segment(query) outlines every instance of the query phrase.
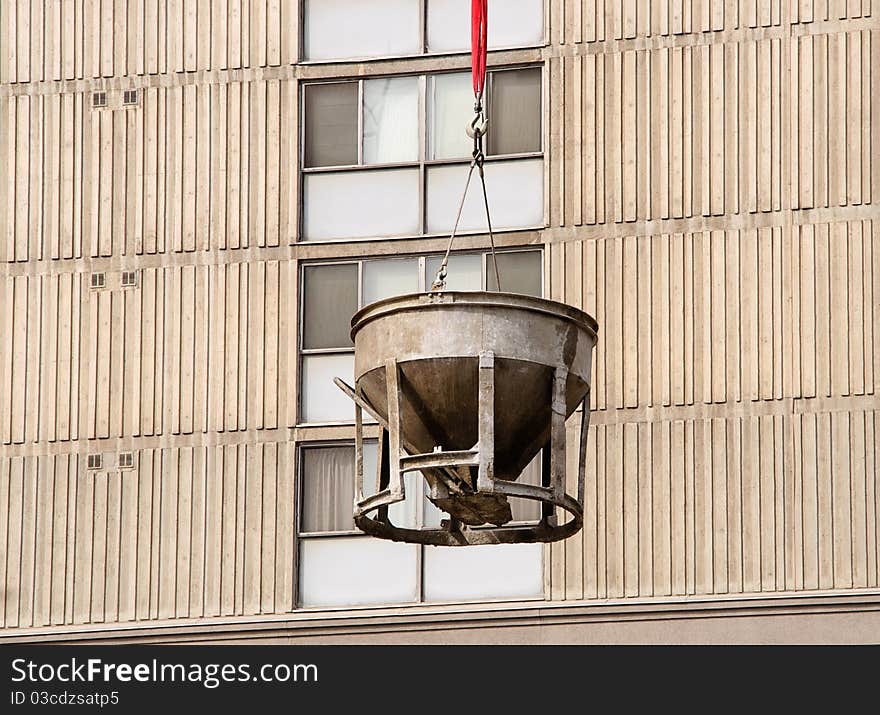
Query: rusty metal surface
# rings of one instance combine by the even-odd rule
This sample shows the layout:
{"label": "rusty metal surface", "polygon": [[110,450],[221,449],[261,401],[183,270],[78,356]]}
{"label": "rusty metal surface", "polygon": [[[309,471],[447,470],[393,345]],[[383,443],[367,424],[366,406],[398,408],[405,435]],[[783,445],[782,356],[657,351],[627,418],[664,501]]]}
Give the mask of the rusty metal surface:
{"label": "rusty metal surface", "polygon": [[[505,293],[439,292],[401,296],[369,304],[352,318],[352,335],[355,345],[355,390],[344,389],[356,402],[358,412],[364,409],[378,418],[389,450],[382,450],[376,495],[364,500],[359,490],[354,519],[360,528],[381,538],[447,545],[556,540],[580,528],[582,506],[565,492],[565,420],[582,404],[587,412],[592,353],[597,337],[597,325],[590,316],[570,306],[543,299]],[[404,496],[402,473],[419,467],[429,485],[431,501],[451,516],[444,529],[406,530],[387,522],[387,506]],[[508,495],[544,501],[544,518],[539,525],[504,527],[511,519]],[[544,446],[550,449],[541,487],[514,483],[522,471]],[[571,520],[562,525],[555,524],[555,505],[569,511]],[[583,478],[583,453],[579,461],[579,486]],[[376,519],[367,514],[378,510]]]}

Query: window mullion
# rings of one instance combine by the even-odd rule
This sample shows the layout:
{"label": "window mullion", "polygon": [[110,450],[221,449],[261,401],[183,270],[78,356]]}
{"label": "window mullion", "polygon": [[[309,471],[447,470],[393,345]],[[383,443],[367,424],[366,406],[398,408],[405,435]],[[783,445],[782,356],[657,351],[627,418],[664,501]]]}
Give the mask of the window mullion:
{"label": "window mullion", "polygon": [[426,7],[428,0],[421,0],[419,10],[420,14],[419,21],[419,26],[420,38],[419,42],[420,46],[420,53],[424,55],[427,53],[427,11]]}
{"label": "window mullion", "polygon": [[418,548],[416,562],[417,562],[416,585],[416,595],[415,602],[420,603],[424,602],[424,555],[425,545],[419,543]]}
{"label": "window mullion", "polygon": [[425,235],[426,219],[426,173],[425,164],[427,148],[427,126],[426,93],[427,79],[426,75],[421,75],[419,82],[419,108],[418,119],[421,130],[419,134],[419,228],[420,235]]}
{"label": "window mullion", "polygon": [[[417,472],[417,478],[416,482],[418,486],[417,490],[418,494],[413,496],[416,498],[416,511],[415,520],[416,528],[420,529],[424,529],[424,504],[426,496],[425,491],[426,484],[424,476],[421,472]],[[420,543],[417,558],[417,593],[416,598],[417,602],[424,602],[424,567],[425,561],[424,557],[425,545]]]}
{"label": "window mullion", "polygon": [[357,129],[358,143],[357,147],[358,151],[357,162],[358,166],[363,166],[364,162],[363,142],[364,120],[364,80],[358,80],[358,127]]}

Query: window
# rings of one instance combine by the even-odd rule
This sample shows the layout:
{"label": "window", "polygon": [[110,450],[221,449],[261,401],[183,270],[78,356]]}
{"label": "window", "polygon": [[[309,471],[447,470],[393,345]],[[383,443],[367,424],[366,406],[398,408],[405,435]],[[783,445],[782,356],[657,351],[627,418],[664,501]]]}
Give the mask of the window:
{"label": "window", "polygon": [[105,274],[101,272],[91,273],[90,280],[90,287],[93,289],[101,289],[105,287]]}
{"label": "window", "polygon": [[358,123],[357,119],[358,85],[354,82],[306,85],[304,98],[307,109],[305,116],[305,166],[330,166],[356,164],[358,155],[357,140]]}
{"label": "window", "polygon": [[[302,606],[347,606],[428,601],[451,601],[540,597],[543,593],[541,544],[521,544],[486,547],[440,548],[389,542],[369,537],[356,530],[352,517],[355,459],[353,444],[304,446],[299,452],[299,532],[300,536],[299,599]],[[389,517],[397,524],[411,528],[439,527],[441,512],[427,499],[424,479],[416,472],[406,475],[406,501],[389,507]],[[364,491],[368,495],[376,492],[377,442],[364,442]],[[534,521],[540,518],[540,504],[514,497],[511,501],[515,521]],[[526,469],[520,480],[536,485],[540,477],[540,454]]]}
{"label": "window", "polygon": [[121,287],[135,287],[137,284],[137,271],[123,271],[121,275]]}
{"label": "window", "polygon": [[[319,61],[413,55],[427,53],[463,52],[470,48],[470,0],[303,0],[303,59]],[[490,49],[535,46],[543,42],[544,13],[543,0],[489,0],[490,27],[488,40]]]}
{"label": "window", "polygon": [[488,153],[492,155],[506,155],[532,152],[541,146],[541,124],[539,112],[524,111],[524,108],[541,106],[541,80],[540,71],[533,69],[526,71],[509,71],[492,73],[491,101],[492,125],[487,137],[488,143]]}
{"label": "window", "polygon": [[123,105],[129,106],[137,104],[138,100],[138,90],[125,90],[123,93]]}
{"label": "window", "polygon": [[87,470],[101,470],[103,465],[103,461],[102,454],[89,454],[87,457]]}
{"label": "window", "polygon": [[[471,157],[472,143],[465,131],[473,116],[473,97],[470,72],[306,84],[303,90],[303,198],[302,241],[327,241],[447,233],[452,229]],[[487,142],[486,180],[494,227],[498,230],[543,226],[542,69],[538,67],[493,70],[489,73],[485,106],[490,121]],[[486,231],[486,218],[479,182],[472,182],[460,227],[461,231]]]}
{"label": "window", "polygon": [[[301,353],[299,422],[304,423],[351,422],[355,419],[352,402],[333,384],[333,377],[339,377],[352,385],[354,368],[353,345],[350,335],[350,319],[359,307],[386,297],[423,291],[430,286],[442,260],[441,255],[360,260],[343,262],[310,264],[303,267],[300,342]],[[505,291],[541,296],[543,284],[543,260],[541,250],[501,251],[497,254],[502,287]],[[471,290],[496,289],[490,252],[453,254],[450,258],[447,290]]]}
{"label": "window", "polygon": [[107,99],[106,92],[102,91],[92,92],[92,106],[95,108],[102,108],[107,106]]}
{"label": "window", "polygon": [[132,452],[122,452],[118,454],[117,465],[119,469],[132,469],[134,466],[134,458]]}

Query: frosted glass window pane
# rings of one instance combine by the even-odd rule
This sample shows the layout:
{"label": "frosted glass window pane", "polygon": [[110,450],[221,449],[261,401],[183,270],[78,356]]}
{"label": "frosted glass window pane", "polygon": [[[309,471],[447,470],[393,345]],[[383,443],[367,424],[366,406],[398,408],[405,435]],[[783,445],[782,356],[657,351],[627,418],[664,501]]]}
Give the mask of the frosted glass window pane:
{"label": "frosted glass window pane", "polygon": [[304,166],[309,167],[353,165],[358,163],[358,93],[356,81],[343,83],[319,84],[305,85],[305,153]]}
{"label": "frosted glass window pane", "polygon": [[461,158],[470,156],[472,151],[472,140],[466,135],[466,130],[473,117],[474,98],[470,73],[454,73],[450,74],[440,74],[430,77],[428,83],[429,140],[429,158],[434,159]]}
{"label": "frosted glass window pane", "polygon": [[541,118],[542,114],[541,71],[540,68],[492,72],[489,100],[490,127],[488,134],[488,153],[493,155],[532,152],[541,151]]}
{"label": "frosted glass window pane", "polygon": [[[482,289],[482,257],[478,254],[457,256],[451,255],[448,262],[446,284],[446,290],[471,291],[478,291]],[[426,285],[430,288],[442,261],[442,256],[429,257],[426,262]]]}
{"label": "frosted glass window pane", "polygon": [[427,46],[429,52],[445,52],[466,51],[470,46],[471,0],[427,0]]}
{"label": "frosted glass window pane", "polygon": [[542,543],[472,546],[465,548],[429,548],[424,550],[424,594],[426,600],[445,601],[502,598],[519,598],[538,597],[543,596]]}
{"label": "frosted glass window pane", "polygon": [[418,546],[356,536],[345,537],[306,538],[301,540],[299,569],[300,599],[302,606],[351,606],[392,603],[413,602],[417,599]]}
{"label": "frosted glass window pane", "polygon": [[353,346],[350,336],[350,324],[351,318],[358,308],[358,269],[356,264],[341,264],[337,265],[306,266],[303,270],[303,349],[343,348]]}
{"label": "frosted glass window pane", "polygon": [[421,483],[423,479],[421,472],[412,472],[404,475],[405,492],[406,496],[405,501],[394,504],[389,507],[389,520],[397,526],[405,528],[418,528],[418,506],[422,496]]}
{"label": "frosted glass window pane", "polygon": [[305,240],[340,240],[354,238],[372,238],[416,234],[419,230],[419,169],[358,170],[304,175],[304,216],[303,223]]}
{"label": "frosted glass window pane", "polygon": [[[490,48],[541,45],[543,38],[543,0],[489,0],[489,25],[488,42]],[[470,0],[427,0],[427,43],[429,52],[444,52],[467,51],[470,46]]]}
{"label": "frosted glass window pane", "polygon": [[442,511],[431,502],[427,496],[428,487],[426,487],[426,495],[424,496],[423,515],[423,524],[425,528],[439,528],[441,524],[441,520],[445,518],[449,518],[448,514]]}
{"label": "frosted glass window pane", "polygon": [[419,32],[420,0],[305,0],[304,15],[304,57],[309,60],[344,59],[416,54],[421,52]]}
{"label": "frosted glass window pane", "polygon": [[[421,472],[413,472],[404,474],[405,494],[405,501],[394,504],[389,507],[389,519],[394,525],[406,528],[418,528],[418,504],[422,496],[422,488],[421,483],[423,479]],[[371,496],[377,493],[378,442],[365,442],[363,458],[364,464],[364,496]],[[370,516],[376,516],[375,511]]]}
{"label": "frosted glass window pane", "polygon": [[[497,254],[499,272],[504,292],[518,293],[542,298],[542,286],[543,264],[541,251],[528,251],[526,252],[503,252]],[[489,262],[487,262],[487,286],[490,291],[498,290],[494,273]]]}
{"label": "frosted glass window pane", "polygon": [[384,298],[418,292],[419,280],[417,259],[386,259],[365,261],[363,265],[363,300],[365,305]]}
{"label": "frosted glass window pane", "polygon": [[524,46],[541,44],[543,40],[544,15],[543,0],[489,0],[488,5],[489,20],[488,43],[489,48]]}
{"label": "frosted glass window pane", "polygon": [[366,164],[418,161],[419,155],[419,80],[416,76],[402,78],[369,80],[364,83],[363,130],[363,157]]}
{"label": "frosted glass window pane", "polygon": [[333,377],[339,377],[350,385],[354,385],[354,354],[341,355],[303,355],[302,360],[301,393],[301,422],[354,421],[354,409],[352,401],[333,383]]}
{"label": "frosted glass window pane", "polygon": [[[543,160],[539,158],[485,163],[486,182],[493,225],[496,230],[543,225]],[[428,168],[427,183],[427,230],[432,233],[445,233],[451,231],[462,193],[468,169],[467,165],[433,166]],[[486,231],[486,219],[480,182],[472,182],[462,213],[460,231]]]}
{"label": "frosted glass window pane", "polygon": [[355,529],[353,514],[355,454],[353,446],[308,448],[302,451],[301,497],[302,501],[301,516],[302,520],[300,530],[306,532],[342,531]]}
{"label": "frosted glass window pane", "polygon": [[364,496],[371,496],[377,493],[378,443],[374,441],[372,442],[364,442],[363,449],[363,490]]}

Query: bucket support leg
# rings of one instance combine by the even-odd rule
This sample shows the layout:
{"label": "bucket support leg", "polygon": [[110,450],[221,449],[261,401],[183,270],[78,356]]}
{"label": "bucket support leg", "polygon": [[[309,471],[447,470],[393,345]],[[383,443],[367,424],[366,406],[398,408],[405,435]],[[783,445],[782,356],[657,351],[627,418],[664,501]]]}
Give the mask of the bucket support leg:
{"label": "bucket support leg", "polygon": [[558,366],[554,371],[554,378],[552,390],[551,405],[550,467],[554,496],[560,500],[565,494],[565,477],[566,443],[565,425],[566,411],[566,389],[568,370],[563,366]]}
{"label": "bucket support leg", "polygon": [[478,429],[479,451],[479,462],[477,484],[477,490],[486,493],[494,493],[494,435],[495,417],[494,412],[495,404],[495,374],[494,353],[490,352],[480,353],[479,360],[479,418]]}
{"label": "bucket support leg", "polygon": [[[387,429],[381,427],[378,445],[377,472],[375,477],[376,481],[376,494],[382,494],[387,490],[389,485],[389,465],[390,461],[389,452],[389,433]],[[388,522],[388,504],[383,504],[378,508],[377,517],[378,521]]]}
{"label": "bucket support leg", "polygon": [[584,506],[585,477],[586,462],[590,421],[590,399],[591,393],[589,390],[584,397],[581,406],[582,413],[581,417],[580,436],[579,453],[577,477],[577,500],[582,510]]}
{"label": "bucket support leg", "polygon": [[402,455],[401,446],[401,396],[399,386],[399,366],[395,359],[386,361],[385,367],[388,413],[388,438],[389,485],[392,496],[396,499],[404,498],[404,481],[401,469],[401,459]]}
{"label": "bucket support leg", "polygon": [[355,473],[354,508],[356,509],[359,502],[363,500],[363,428],[362,409],[359,404],[355,403]]}

